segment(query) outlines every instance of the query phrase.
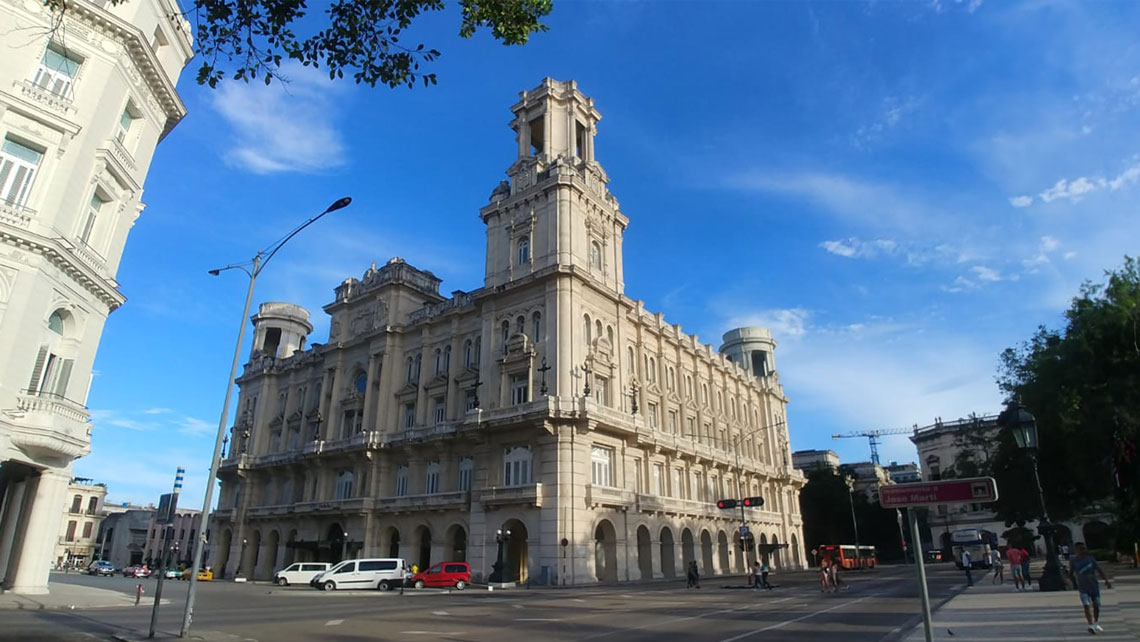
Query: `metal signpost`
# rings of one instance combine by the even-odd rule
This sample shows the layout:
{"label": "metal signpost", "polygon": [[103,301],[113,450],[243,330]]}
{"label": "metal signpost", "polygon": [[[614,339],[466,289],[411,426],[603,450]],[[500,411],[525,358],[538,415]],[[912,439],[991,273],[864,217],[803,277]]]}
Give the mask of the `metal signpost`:
{"label": "metal signpost", "polygon": [[161,496],[158,510],[156,514],[156,524],[162,528],[162,534],[159,555],[158,575],[148,637],[154,639],[164,579],[166,575],[169,540],[173,532],[173,523],[177,506],[177,501],[182,485],[185,471],[185,467],[178,467],[173,492]]}
{"label": "metal signpost", "polygon": [[995,479],[988,477],[940,481],[884,485],[879,486],[880,505],[884,508],[908,508],[912,545],[915,556],[921,599],[925,642],[933,642],[931,613],[922,548],[917,517],[913,507],[960,503],[986,503],[995,501],[998,496]]}

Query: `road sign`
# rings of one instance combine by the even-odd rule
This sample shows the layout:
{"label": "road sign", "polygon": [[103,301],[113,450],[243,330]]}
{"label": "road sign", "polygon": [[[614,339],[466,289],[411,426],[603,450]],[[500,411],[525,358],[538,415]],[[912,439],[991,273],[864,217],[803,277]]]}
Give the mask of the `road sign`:
{"label": "road sign", "polygon": [[173,523],[177,506],[178,494],[174,493],[170,493],[161,495],[158,509],[156,513],[156,524],[163,525],[168,525]]}
{"label": "road sign", "polygon": [[995,480],[991,477],[957,479],[940,481],[879,485],[880,504],[884,508],[899,508],[917,506],[962,503],[984,503],[996,501],[998,494]]}
{"label": "road sign", "polygon": [[746,525],[742,525],[739,529],[742,538],[746,538],[750,537],[751,533],[750,532],[750,528]]}

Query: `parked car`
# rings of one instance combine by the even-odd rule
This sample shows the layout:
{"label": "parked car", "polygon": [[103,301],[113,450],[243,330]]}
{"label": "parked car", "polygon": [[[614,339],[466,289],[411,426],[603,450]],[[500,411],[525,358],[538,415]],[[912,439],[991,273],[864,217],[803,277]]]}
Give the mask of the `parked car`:
{"label": "parked car", "polygon": [[214,576],[211,569],[207,568],[200,570],[197,575],[197,581],[210,581],[214,579]]}
{"label": "parked car", "polygon": [[87,569],[87,574],[102,576],[104,575],[109,576],[113,576],[116,570],[114,566],[111,562],[103,560],[92,562]]}
{"label": "parked car", "polygon": [[151,572],[149,569],[144,566],[129,566],[124,568],[122,572],[124,576],[128,577],[145,578],[150,576]]}
{"label": "parked car", "polygon": [[297,562],[281,570],[276,572],[273,579],[276,584],[280,586],[287,586],[290,584],[298,584],[302,585],[309,584],[312,579],[317,575],[330,569],[331,564],[326,562]]}
{"label": "parked car", "polygon": [[337,589],[353,589],[374,588],[386,591],[403,584],[406,573],[406,565],[404,560],[399,558],[378,558],[370,559],[346,560],[315,576],[310,582],[310,586],[329,591]]}
{"label": "parked car", "polygon": [[180,577],[181,573],[182,572],[175,568],[167,568],[164,573],[164,579],[176,579]]}
{"label": "parked car", "polygon": [[465,562],[443,562],[434,565],[427,569],[416,573],[410,580],[415,588],[434,587],[454,587],[462,591],[470,583],[471,573],[469,564]]}

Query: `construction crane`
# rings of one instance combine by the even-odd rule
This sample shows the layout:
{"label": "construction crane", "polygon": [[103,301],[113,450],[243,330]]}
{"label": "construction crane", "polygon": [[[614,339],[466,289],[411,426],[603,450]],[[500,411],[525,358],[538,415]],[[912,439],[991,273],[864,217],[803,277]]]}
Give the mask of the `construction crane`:
{"label": "construction crane", "polygon": [[907,434],[915,432],[916,428],[886,429],[879,429],[864,431],[858,431],[841,434],[836,433],[832,435],[832,439],[847,438],[867,438],[869,442],[871,455],[871,459],[874,464],[880,464],[879,454],[878,453],[879,437],[890,435]]}

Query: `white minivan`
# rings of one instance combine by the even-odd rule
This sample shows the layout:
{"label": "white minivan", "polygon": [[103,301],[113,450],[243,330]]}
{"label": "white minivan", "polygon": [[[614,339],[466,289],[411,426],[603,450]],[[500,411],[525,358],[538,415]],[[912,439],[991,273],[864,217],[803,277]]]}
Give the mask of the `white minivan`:
{"label": "white minivan", "polygon": [[346,560],[319,574],[310,581],[310,585],[328,591],[336,589],[368,589],[373,588],[386,591],[402,585],[407,571],[404,560],[397,558],[364,559]]}
{"label": "white minivan", "polygon": [[297,562],[275,573],[274,578],[274,582],[280,586],[287,586],[291,584],[298,584],[302,585],[309,584],[312,579],[317,575],[329,569],[332,564],[325,562]]}

